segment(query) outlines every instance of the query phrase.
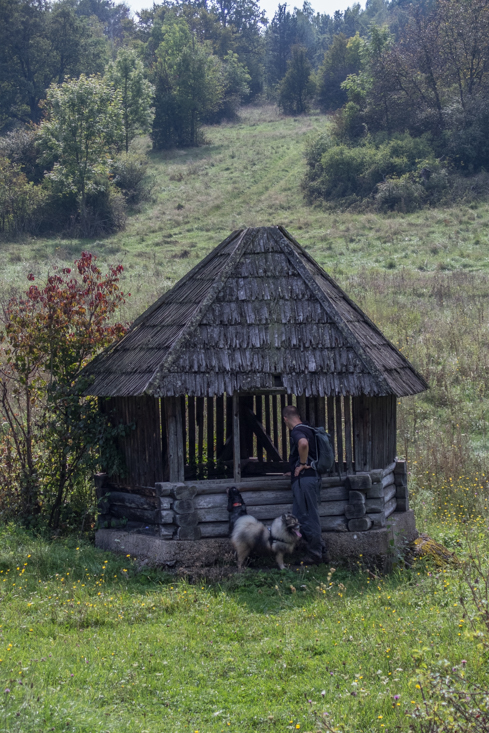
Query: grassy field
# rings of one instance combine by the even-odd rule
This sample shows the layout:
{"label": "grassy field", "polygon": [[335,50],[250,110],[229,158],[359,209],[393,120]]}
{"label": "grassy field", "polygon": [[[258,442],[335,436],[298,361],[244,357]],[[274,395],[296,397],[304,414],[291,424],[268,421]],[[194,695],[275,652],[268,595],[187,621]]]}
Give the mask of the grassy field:
{"label": "grassy field", "polygon": [[384,216],[373,213],[330,212],[306,205],[300,186],[305,170],[304,150],[308,139],[329,124],[325,116],[281,117],[274,106],[244,108],[239,122],[204,129],[208,144],[199,148],[151,153],[151,177],[154,183],[154,201],[130,216],[125,231],[102,241],[84,240],[42,239],[0,244],[0,276],[4,282],[16,286],[30,271],[41,272],[57,263],[71,262],[84,248],[97,253],[102,261],[123,261],[127,291],[132,293],[125,312],[130,319],[205,255],[236,227],[281,224],[287,227],[325,268],[340,279],[368,268],[386,272],[408,268],[418,272],[486,271],[488,267],[489,205],[483,204],[420,212],[416,214]]}
{"label": "grassy field", "polygon": [[[9,528],[0,534],[0,673],[3,686],[0,731],[171,732],[334,730],[363,733],[372,731],[423,730],[411,715],[422,708],[417,671],[445,664],[487,688],[487,636],[474,637],[459,604],[467,592],[458,567],[401,569],[385,579],[339,570],[328,578],[328,568],[246,573],[207,579],[185,578],[137,567],[136,561],[100,553],[85,542],[45,542]],[[283,224],[340,283],[430,381],[429,393],[403,400],[399,408],[398,451],[409,459],[411,492],[419,529],[427,531],[466,558],[469,540],[478,545],[483,564],[489,553],[486,537],[488,485],[489,252],[488,203],[393,216],[330,211],[305,205],[300,189],[306,140],[327,124],[324,117],[282,118],[273,107],[244,109],[239,122],[206,129],[208,144],[198,149],[150,154],[155,200],[130,216],[126,230],[104,241],[28,240],[0,244],[0,275],[4,293],[25,284],[27,273],[41,274],[59,264],[69,264],[85,248],[98,254],[102,262],[123,262],[125,291],[131,292],[121,316],[130,321],[237,226]]]}
{"label": "grassy field", "polygon": [[[423,711],[421,679],[427,668],[464,676],[468,685],[476,681],[487,689],[489,681],[486,653],[480,651],[487,636],[473,637],[472,628],[459,603],[467,594],[456,568],[435,569],[421,562],[412,569],[400,569],[383,579],[358,571],[298,568],[285,571],[249,571],[210,582],[198,576],[188,579],[137,566],[131,557],[116,557],[75,541],[45,543],[11,529],[0,533],[0,572],[1,614],[0,641],[0,731],[68,731],[88,733],[236,732],[341,730],[361,733],[417,729],[413,716]],[[465,551],[463,537],[447,527],[445,540],[463,557]]]}

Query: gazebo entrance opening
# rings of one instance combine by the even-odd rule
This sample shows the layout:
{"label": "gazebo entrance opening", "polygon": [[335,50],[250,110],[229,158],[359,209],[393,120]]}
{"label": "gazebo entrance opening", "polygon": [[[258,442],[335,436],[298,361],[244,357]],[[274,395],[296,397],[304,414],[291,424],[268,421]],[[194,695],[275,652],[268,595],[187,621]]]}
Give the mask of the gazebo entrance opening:
{"label": "gazebo entrance opening", "polygon": [[218,479],[237,481],[249,477],[280,476],[288,470],[289,437],[281,416],[285,405],[296,405],[304,421],[313,426],[323,426],[333,439],[336,461],[332,474],[348,475],[391,463],[396,454],[396,397],[390,396],[373,398],[364,396],[309,397],[277,394],[259,394],[221,395],[213,397],[197,397],[189,396],[158,398],[147,396],[103,399],[104,410],[110,414],[115,422],[129,426],[129,433],[119,444],[125,460],[126,474],[117,478],[117,483],[131,487],[154,485],[157,481],[184,481]]}

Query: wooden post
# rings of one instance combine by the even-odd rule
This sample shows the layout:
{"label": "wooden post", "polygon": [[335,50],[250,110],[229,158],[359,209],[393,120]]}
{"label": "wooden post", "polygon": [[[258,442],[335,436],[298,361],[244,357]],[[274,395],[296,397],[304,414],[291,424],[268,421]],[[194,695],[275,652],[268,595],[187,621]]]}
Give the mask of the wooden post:
{"label": "wooden post", "polygon": [[187,434],[186,411],[186,401],[185,396],[181,396],[180,399],[181,406],[182,428],[183,453],[184,467],[187,463]]}
{"label": "wooden post", "polygon": [[326,402],[325,397],[319,397],[317,400],[317,427],[326,427]]}
{"label": "wooden post", "polygon": [[208,472],[212,472],[214,468],[214,397],[207,397],[207,466]]}
{"label": "wooden post", "polygon": [[327,396],[327,431],[331,438],[332,444],[336,454],[337,452],[335,446],[335,431],[334,408],[334,396]]}
{"label": "wooden post", "polygon": [[203,472],[203,454],[204,432],[204,397],[196,397],[196,418],[198,429],[198,458],[197,462],[198,466],[197,470],[199,478],[202,478]]}
{"label": "wooden post", "polygon": [[238,393],[234,392],[232,396],[233,418],[233,467],[234,471],[233,474],[234,482],[238,484],[241,480],[241,462],[240,439],[240,420],[239,397]]}
{"label": "wooden post", "polygon": [[287,434],[287,430],[283,421],[282,412],[286,405],[286,396],[282,394],[280,397],[280,408],[279,423],[281,427],[281,437],[282,457],[285,462],[288,454],[287,446],[288,448]]}
{"label": "wooden post", "polygon": [[196,462],[196,428],[195,405],[195,399],[193,396],[188,398],[188,419],[189,423],[188,430],[188,448],[189,458],[188,463],[194,467]]}
{"label": "wooden post", "polygon": [[272,410],[273,432],[273,442],[278,451],[280,447],[279,440],[279,422],[281,422],[281,418],[280,421],[277,411],[278,407],[277,402],[277,396],[273,394],[272,399]]}
{"label": "wooden post", "polygon": [[168,445],[169,481],[173,483],[184,482],[184,464],[183,441],[183,429],[181,409],[181,402],[179,398],[171,397],[166,398],[166,413],[167,423]]}
{"label": "wooden post", "polygon": [[336,396],[335,401],[336,425],[337,454],[338,469],[340,476],[343,471],[343,446],[342,411],[341,396]]}
{"label": "wooden post", "polygon": [[306,413],[306,398],[305,394],[303,394],[297,397],[297,407],[300,415],[301,421],[306,422],[307,418]]}
{"label": "wooden post", "polygon": [[222,395],[216,397],[216,457],[220,455],[224,446],[224,399]]}
{"label": "wooden post", "polygon": [[[270,404],[270,398],[267,394],[264,398],[265,414],[265,429],[267,434],[272,437],[271,423]],[[272,440],[273,442],[273,437]]]}
{"label": "wooden post", "polygon": [[[255,410],[255,414],[260,424],[263,424],[263,409],[262,405],[263,403],[262,396],[256,394],[255,400],[256,406]],[[258,440],[257,442],[257,457],[259,462],[263,462],[263,450]]]}
{"label": "wooden post", "polygon": [[351,400],[350,396],[344,396],[344,413],[345,435],[346,470],[348,475],[353,473],[352,450],[351,421]]}
{"label": "wooden post", "polygon": [[161,419],[161,439],[163,472],[162,473],[163,481],[169,481],[168,453],[168,438],[167,427],[166,406],[166,402],[165,398],[161,398],[160,403]]}

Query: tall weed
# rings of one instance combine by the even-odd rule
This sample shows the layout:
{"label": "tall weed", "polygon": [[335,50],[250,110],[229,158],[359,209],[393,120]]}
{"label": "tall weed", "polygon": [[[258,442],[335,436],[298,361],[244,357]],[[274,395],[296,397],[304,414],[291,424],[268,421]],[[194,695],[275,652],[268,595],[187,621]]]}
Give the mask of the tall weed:
{"label": "tall weed", "polygon": [[489,465],[486,446],[489,399],[487,376],[489,365],[489,278],[485,275],[462,272],[427,274],[405,269],[397,272],[360,272],[344,281],[345,289],[366,311],[372,319],[428,381],[430,388],[428,392],[398,401],[398,453],[408,459],[414,501],[420,501],[419,511],[434,511],[448,520],[461,519],[465,521],[487,506]]}

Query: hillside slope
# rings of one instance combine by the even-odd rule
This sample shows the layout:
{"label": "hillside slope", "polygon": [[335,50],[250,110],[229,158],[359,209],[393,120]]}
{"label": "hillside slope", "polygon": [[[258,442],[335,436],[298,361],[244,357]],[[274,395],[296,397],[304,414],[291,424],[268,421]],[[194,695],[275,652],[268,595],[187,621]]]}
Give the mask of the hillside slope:
{"label": "hillside slope", "polygon": [[0,245],[0,276],[5,284],[18,285],[29,271],[39,272],[54,266],[56,262],[71,262],[83,248],[96,252],[103,261],[122,261],[125,266],[125,287],[133,293],[126,315],[132,317],[200,259],[232,230],[244,226],[284,224],[324,267],[340,278],[367,269],[395,270],[403,268],[425,271],[479,270],[487,268],[489,206],[485,204],[420,212],[415,214],[383,216],[372,213],[329,212],[318,206],[312,207],[305,204],[300,185],[305,169],[304,151],[307,140],[327,125],[327,117],[316,115],[294,118],[281,116],[273,106],[244,108],[238,122],[205,128],[207,144],[198,148],[150,154],[150,176],[154,182],[154,201],[128,217],[126,230],[101,241],[85,240],[39,239]]}

